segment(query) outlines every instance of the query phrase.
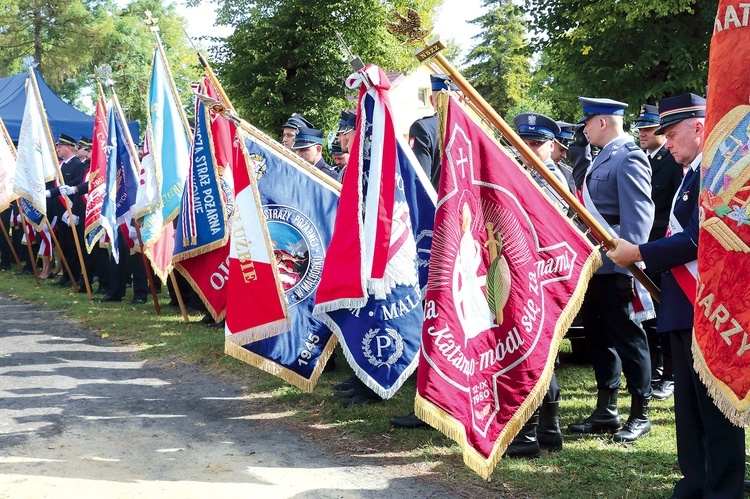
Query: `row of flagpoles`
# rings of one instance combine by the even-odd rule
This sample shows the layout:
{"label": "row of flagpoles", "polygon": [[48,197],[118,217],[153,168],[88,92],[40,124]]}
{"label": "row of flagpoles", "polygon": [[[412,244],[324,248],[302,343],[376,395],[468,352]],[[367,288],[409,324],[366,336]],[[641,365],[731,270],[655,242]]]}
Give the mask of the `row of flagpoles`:
{"label": "row of flagpoles", "polygon": [[[111,96],[108,102],[99,85],[84,232],[87,251],[105,240],[117,260],[117,239],[136,228],[136,245],[159,279],[174,278],[173,267],[186,277],[216,320],[226,319],[225,352],[311,392],[338,341],[358,378],[382,398],[391,398],[419,365],[416,413],[462,445],[466,465],[487,477],[516,433],[537,406],[549,382],[559,341],[579,308],[588,278],[598,265],[598,252],[573,225],[541,192],[527,174],[446,93],[439,98],[443,174],[437,194],[394,127],[387,78],[379,68],[367,65],[350,76],[346,84],[359,92],[357,125],[343,184],[334,182],[237,115],[206,60],[198,55],[207,75],[196,88],[195,126],[189,129],[153,19],[148,19],[157,40],[148,99],[149,111],[143,159],[139,160],[110,80],[103,78]],[[30,86],[17,157],[6,132],[0,143],[0,209],[18,197],[25,217],[38,231],[46,225],[44,183],[61,174],[31,68]],[[531,163],[539,161],[451,65],[438,54],[438,63]],[[491,251],[486,246],[499,245],[503,250]]]}

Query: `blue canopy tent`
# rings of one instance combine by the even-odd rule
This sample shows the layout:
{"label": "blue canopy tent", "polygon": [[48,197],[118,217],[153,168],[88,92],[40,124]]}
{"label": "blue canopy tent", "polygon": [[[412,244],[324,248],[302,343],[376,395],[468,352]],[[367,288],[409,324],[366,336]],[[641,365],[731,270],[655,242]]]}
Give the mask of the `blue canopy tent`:
{"label": "blue canopy tent", "polygon": [[[53,137],[56,140],[62,132],[76,139],[81,136],[93,137],[94,117],[78,110],[61,99],[46,83],[40,74],[36,72],[36,78]],[[25,85],[30,73],[26,72],[0,79],[0,117],[3,121],[13,142],[17,143],[23,118],[26,100]],[[134,140],[138,142],[139,122],[128,122],[128,127]]]}

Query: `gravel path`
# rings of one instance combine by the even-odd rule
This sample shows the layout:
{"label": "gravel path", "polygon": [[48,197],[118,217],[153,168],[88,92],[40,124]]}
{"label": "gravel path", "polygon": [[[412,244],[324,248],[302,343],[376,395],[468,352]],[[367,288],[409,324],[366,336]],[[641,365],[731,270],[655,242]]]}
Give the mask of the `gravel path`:
{"label": "gravel path", "polygon": [[291,429],[255,418],[247,408],[264,400],[249,398],[240,387],[191,367],[178,367],[137,360],[133,349],[80,329],[61,315],[0,297],[0,498],[119,498],[158,497],[283,498],[294,497],[317,498],[455,498],[455,492],[381,465],[374,458],[327,455],[323,447]]}

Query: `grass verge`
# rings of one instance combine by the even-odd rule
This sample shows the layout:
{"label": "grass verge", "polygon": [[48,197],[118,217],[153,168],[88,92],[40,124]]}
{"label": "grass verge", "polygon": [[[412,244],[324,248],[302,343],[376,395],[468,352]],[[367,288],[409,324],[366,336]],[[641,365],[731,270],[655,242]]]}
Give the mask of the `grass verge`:
{"label": "grass verge", "polygon": [[[463,465],[459,446],[433,429],[394,430],[388,421],[392,416],[406,414],[412,410],[415,388],[413,377],[391,400],[365,407],[343,408],[332,394],[332,386],[352,374],[340,353],[337,371],[323,376],[313,394],[306,394],[276,378],[225,355],[223,330],[207,327],[197,322],[200,316],[192,316],[190,324],[182,323],[178,309],[166,306],[166,289],[160,297],[162,315],[155,314],[153,303],[130,305],[130,294],[118,303],[100,303],[68,288],[59,288],[50,279],[37,286],[32,277],[5,270],[0,275],[0,294],[48,308],[64,311],[67,316],[100,335],[107,335],[117,341],[139,346],[141,357],[201,365],[218,375],[231,377],[232,381],[243,385],[253,397],[247,406],[250,413],[277,415],[310,437],[329,446],[331,452],[376,457],[385,465],[423,472],[463,497],[556,498],[668,498],[680,475],[677,467],[673,404],[671,400],[652,402],[652,434],[629,446],[613,443],[608,436],[583,437],[566,434],[562,452],[544,453],[535,460],[501,460],[489,481],[483,480]],[[561,365],[556,372],[563,394],[560,410],[562,427],[587,417],[595,405],[595,385],[591,366],[572,364],[569,343],[565,340],[561,350]],[[623,390],[619,404],[621,414],[627,417],[630,399]]]}

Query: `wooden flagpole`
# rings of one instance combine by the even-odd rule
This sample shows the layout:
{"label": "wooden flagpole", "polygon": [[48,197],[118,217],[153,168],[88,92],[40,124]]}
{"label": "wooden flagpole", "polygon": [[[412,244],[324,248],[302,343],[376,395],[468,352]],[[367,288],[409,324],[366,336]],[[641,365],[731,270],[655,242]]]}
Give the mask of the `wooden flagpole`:
{"label": "wooden flagpole", "polygon": [[[163,45],[158,33],[159,29],[157,23],[158,19],[153,18],[148,10],[144,12],[146,17],[144,21],[154,35],[157,43],[158,52],[168,76],[169,85],[175,101],[180,104],[181,100],[172,75],[170,66],[166,57]],[[182,315],[184,321],[189,323],[189,319],[174,271],[170,271],[169,275]],[[185,131],[191,143],[193,138],[187,117],[181,105],[178,107]],[[142,252],[146,249],[141,244]],[[140,230],[137,228],[138,233],[140,238]]]}
{"label": "wooden flagpole", "polygon": [[[424,39],[425,34],[420,26],[411,26],[404,22],[399,25],[389,24],[388,28],[395,36],[402,36],[406,38],[405,44],[420,43],[425,47],[414,54],[421,63],[431,57],[444,73],[450,78],[469,100],[472,106],[492,124],[516,149],[528,164],[533,167],[578,216],[583,223],[591,230],[607,249],[614,249],[617,245],[616,241],[598,222],[576,197],[558,180],[506,122],[461,74],[439,51],[445,47],[439,40],[430,44],[426,43]],[[627,267],[634,277],[638,280],[658,303],[660,292],[658,288],[642,270],[633,264]]]}
{"label": "wooden flagpole", "polygon": [[[0,226],[7,241],[12,254],[18,266],[20,271],[23,271],[23,266],[12,243],[11,239],[10,234],[1,219],[0,221]],[[0,120],[0,131],[2,131],[3,137],[11,152],[15,160],[17,156],[17,152],[9,135],[1,117]]]}
{"label": "wooden flagpole", "polygon": [[[132,160],[136,168],[136,172],[140,170],[140,161],[137,148],[128,128],[126,119],[115,90],[114,85],[114,81],[110,78],[111,74],[111,69],[106,65],[97,69],[97,83],[101,92],[103,93],[99,79],[100,71],[105,80],[104,82],[111,92],[112,95],[113,107],[123,128],[127,146]],[[154,302],[156,314],[161,314],[160,306],[155,288],[153,272],[143,249],[144,248],[139,225],[136,220],[131,220],[135,227],[140,247],[142,248],[141,255],[147,277],[152,298]],[[109,130],[108,133],[112,133],[115,131]],[[113,230],[119,230],[116,226]]]}
{"label": "wooden flagpole", "polygon": [[[74,217],[71,207],[66,203],[64,203],[69,218],[70,226],[76,248],[87,293],[89,299],[93,298],[84,260],[78,235],[74,222]],[[33,68],[30,68],[30,77],[37,100],[39,104],[43,120],[43,124],[48,137],[48,144],[50,145],[54,143],[50,128],[46,116],[46,111],[40,95]],[[61,185],[64,185],[64,179],[60,165],[57,161],[56,166]],[[79,286],[71,274],[71,280],[77,292],[79,291]],[[53,149],[52,154],[53,159],[57,157],[57,153]],[[83,221],[78,222],[83,223]]]}
{"label": "wooden flagpole", "polygon": [[[20,217],[21,218],[22,230],[26,239],[27,247],[36,283],[40,284],[39,274],[36,263],[36,259],[34,256],[32,246],[28,236],[27,225],[21,204],[19,201],[18,205]],[[23,270],[19,260],[19,268]],[[13,249],[14,257],[16,252]],[[17,261],[18,259],[17,255],[16,257]]]}

